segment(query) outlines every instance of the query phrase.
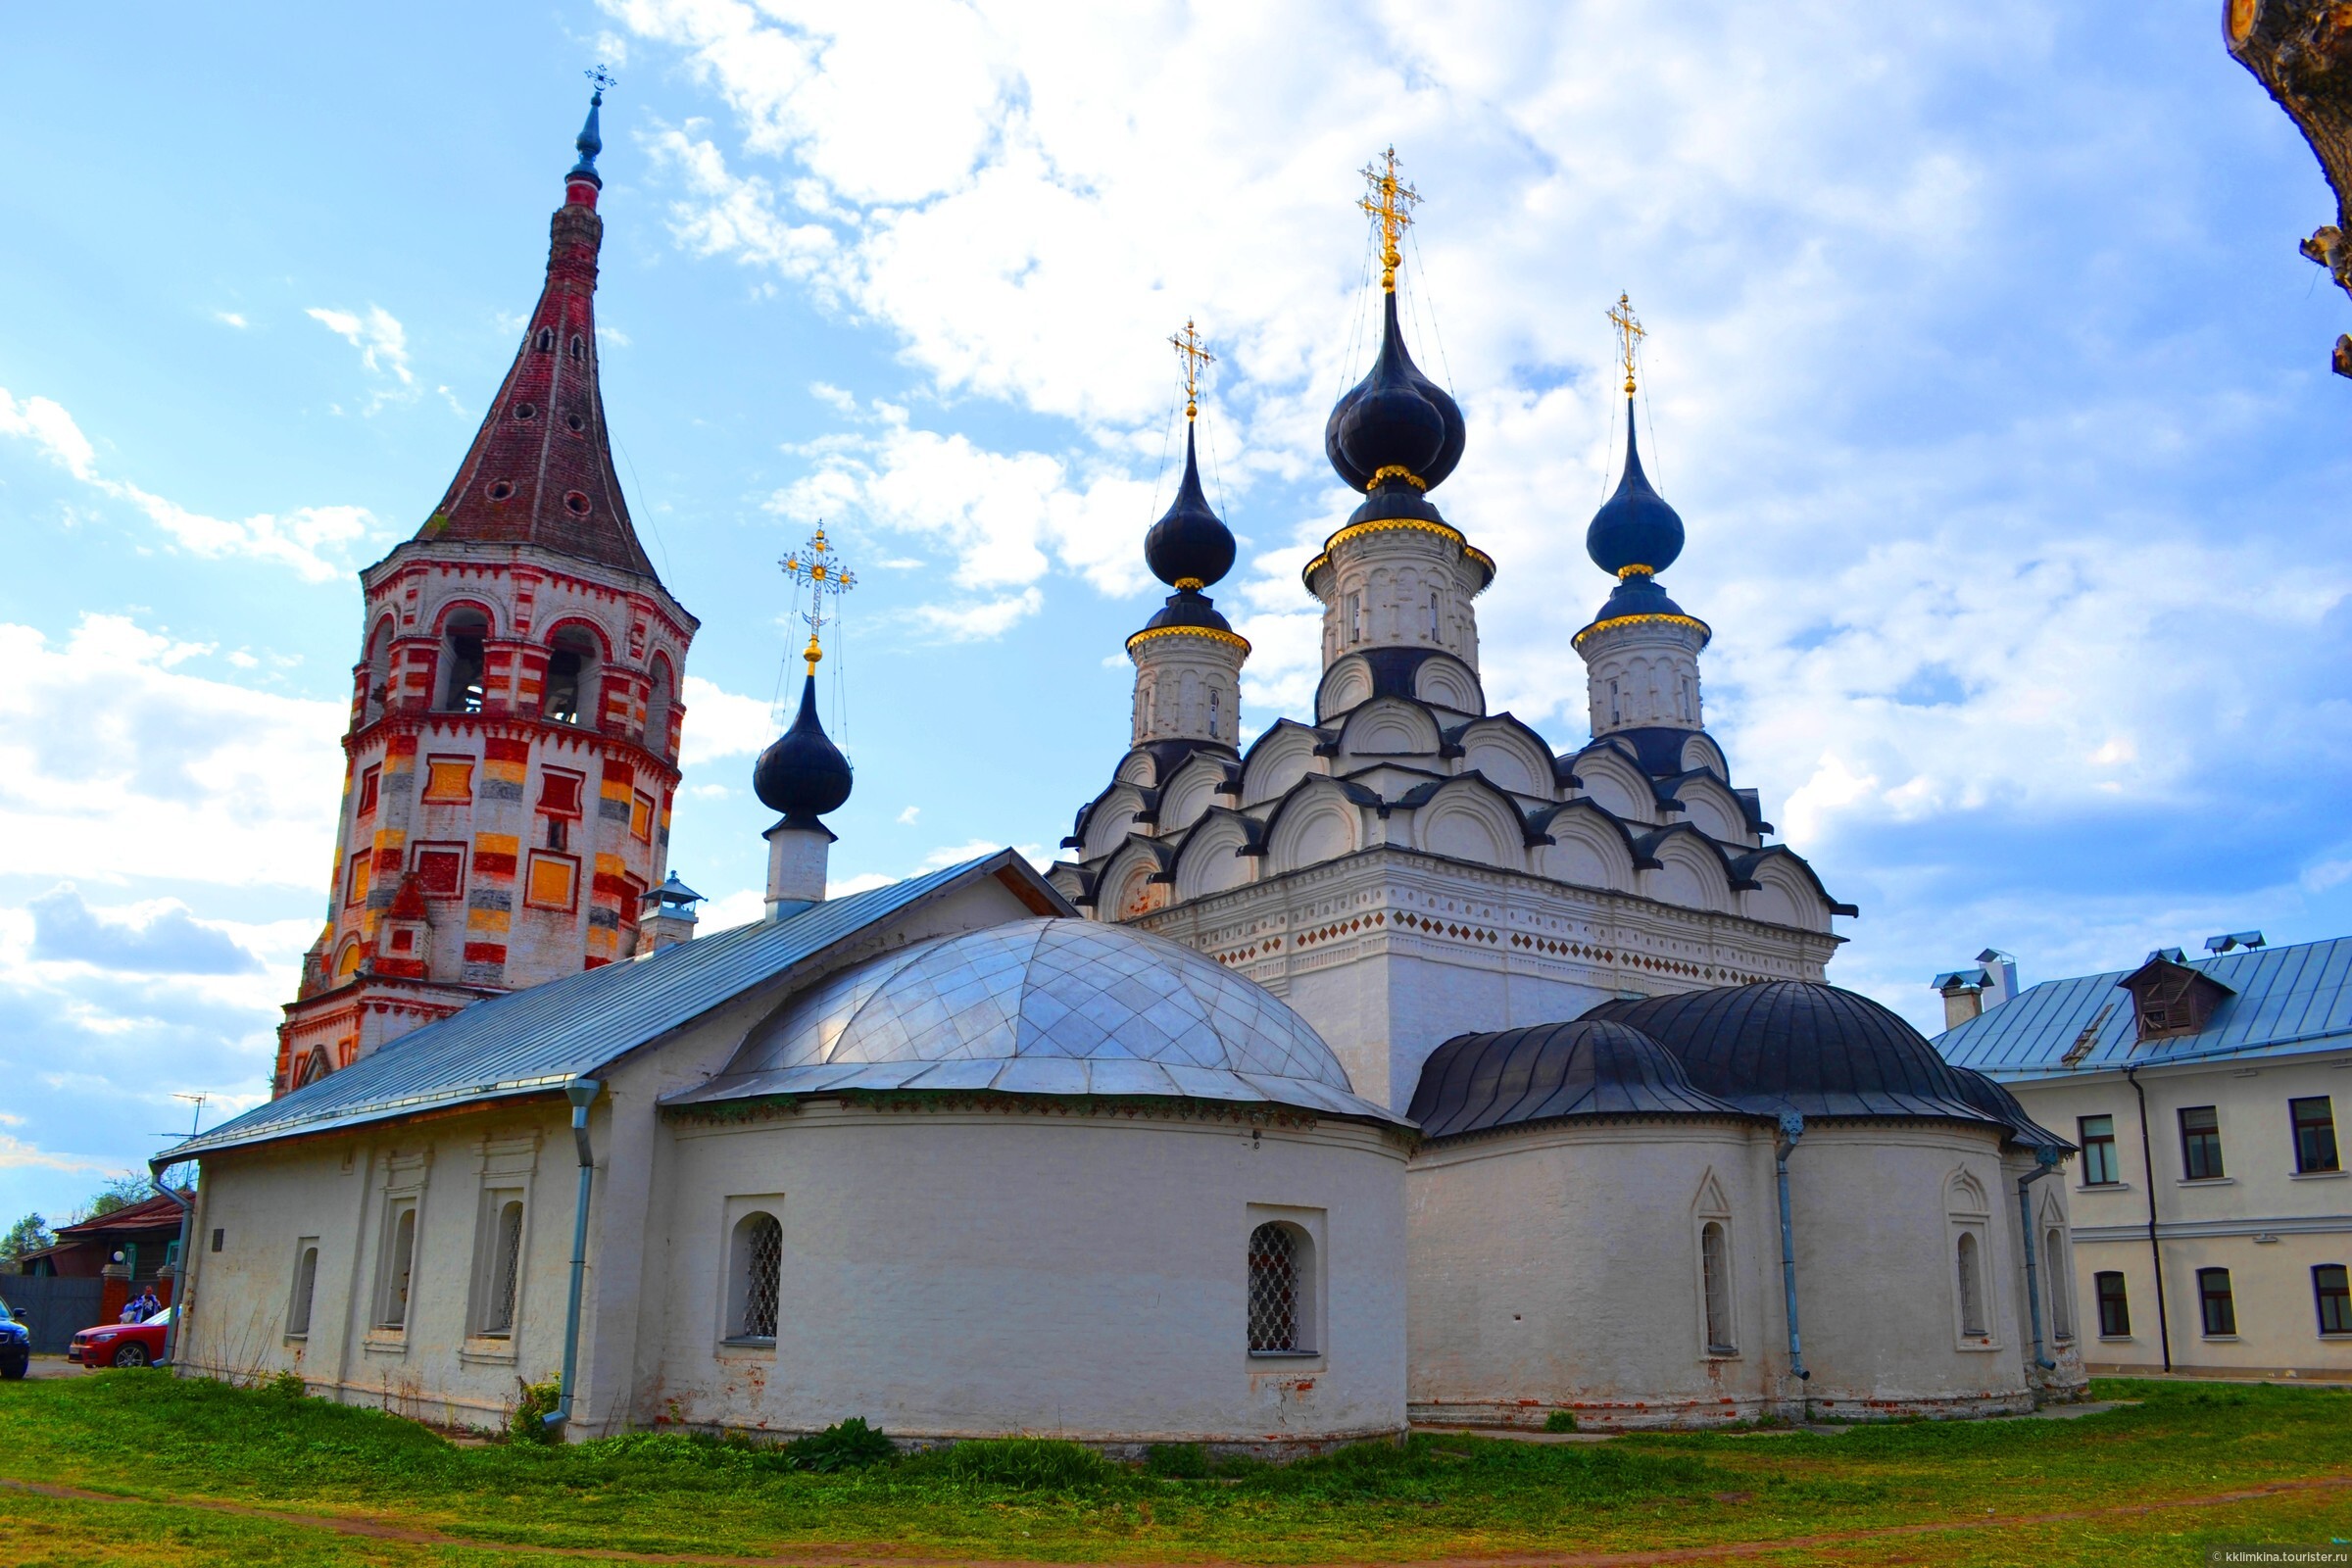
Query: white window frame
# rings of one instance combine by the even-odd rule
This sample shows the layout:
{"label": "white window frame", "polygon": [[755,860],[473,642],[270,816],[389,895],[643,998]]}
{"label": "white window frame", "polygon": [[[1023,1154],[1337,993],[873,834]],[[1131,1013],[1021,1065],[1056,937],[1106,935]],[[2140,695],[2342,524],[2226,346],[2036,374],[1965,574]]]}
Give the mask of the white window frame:
{"label": "white window frame", "polygon": [[[527,1263],[531,1206],[525,1187],[484,1185],[479,1199],[472,1277],[467,1312],[467,1338],[511,1342],[518,1335]],[[498,1306],[505,1213],[509,1206],[518,1209],[511,1298],[503,1326],[492,1323]]]}
{"label": "white window frame", "polygon": [[[385,1203],[381,1241],[378,1253],[371,1328],[376,1334],[404,1338],[413,1322],[416,1303],[417,1245],[420,1233],[420,1195],[409,1194],[389,1198]],[[408,1221],[405,1253],[402,1238],[402,1220]]]}
{"label": "white window frame", "polygon": [[[287,1341],[306,1341],[316,1314],[317,1279],[318,1267],[319,1237],[298,1237],[294,1252],[294,1267],[290,1284],[284,1337]],[[306,1256],[309,1263],[307,1281],[305,1266]]]}
{"label": "white window frame", "polygon": [[748,1298],[748,1261],[741,1249],[747,1239],[745,1223],[756,1214],[766,1213],[778,1223],[785,1251],[789,1251],[790,1237],[786,1197],[781,1193],[728,1196],[722,1207],[717,1262],[719,1275],[713,1295],[719,1311],[713,1327],[715,1345],[721,1352],[774,1354],[781,1341],[781,1330],[790,1317],[786,1296],[788,1277],[779,1260],[776,1335],[768,1338],[741,1334]]}
{"label": "white window frame", "polygon": [[[1699,1338],[1702,1357],[1714,1361],[1738,1359],[1741,1353],[1735,1244],[1730,1214],[1702,1211],[1694,1215],[1692,1230],[1699,1308]],[[1712,1225],[1722,1237],[1722,1289],[1725,1337],[1720,1343],[1709,1330],[1719,1325],[1712,1323],[1706,1265],[1706,1231]]]}
{"label": "white window frame", "polygon": [[[1329,1251],[1326,1245],[1327,1211],[1318,1207],[1251,1202],[1246,1205],[1245,1221],[1233,1245],[1240,1267],[1241,1314],[1236,1339],[1245,1361],[1255,1372],[1305,1372],[1326,1366],[1330,1343],[1327,1317]],[[1292,1233],[1298,1337],[1304,1344],[1291,1351],[1250,1351],[1249,1345],[1249,1241],[1260,1225],[1276,1223]]]}

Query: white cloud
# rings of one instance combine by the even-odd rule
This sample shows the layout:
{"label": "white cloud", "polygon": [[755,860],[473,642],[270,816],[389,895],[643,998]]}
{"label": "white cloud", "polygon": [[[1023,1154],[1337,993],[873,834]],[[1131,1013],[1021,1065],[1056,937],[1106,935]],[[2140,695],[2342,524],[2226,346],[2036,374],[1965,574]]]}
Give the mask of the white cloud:
{"label": "white cloud", "polygon": [[314,307],[304,313],[360,350],[363,367],[370,373],[390,377],[393,385],[377,387],[371,396],[366,412],[372,414],[389,402],[410,400],[421,390],[411,367],[403,323],[379,306],[370,304],[364,315],[333,308]]}
{"label": "white cloud", "polygon": [[921,808],[919,806],[908,806],[900,812],[895,819],[900,825],[913,825],[919,817]]}
{"label": "white cloud", "polygon": [[247,318],[237,313],[221,311],[214,312],[215,319],[233,328],[241,330],[247,329],[251,323]]}
{"label": "white cloud", "polygon": [[120,1173],[126,1168],[122,1163],[91,1156],[48,1151],[10,1135],[0,1134],[0,1168],[42,1168],[66,1173],[103,1176]]}
{"label": "white cloud", "polygon": [[689,674],[681,681],[681,695],[687,713],[681,744],[681,764],[692,766],[740,756],[754,756],[767,747],[780,732],[769,704],[753,698],[729,693],[705,678]]}
{"label": "white cloud", "polygon": [[947,605],[923,605],[908,612],[908,619],[937,638],[948,641],[978,641],[998,637],[1021,620],[1037,613],[1045,604],[1041,591],[1032,585],[1016,594],[989,600]]}
{"label": "white cloud", "polygon": [[350,570],[342,547],[367,537],[375,520],[366,509],[348,506],[303,507],[284,514],[257,514],[236,521],[202,514],[131,483],[103,475],[97,468],[95,449],[66,409],[49,399],[35,395],[20,402],[0,387],[0,434],[25,439],[77,480],[104,495],[132,506],[188,553],[211,559],[241,557],[286,565],[310,582],[339,579]]}

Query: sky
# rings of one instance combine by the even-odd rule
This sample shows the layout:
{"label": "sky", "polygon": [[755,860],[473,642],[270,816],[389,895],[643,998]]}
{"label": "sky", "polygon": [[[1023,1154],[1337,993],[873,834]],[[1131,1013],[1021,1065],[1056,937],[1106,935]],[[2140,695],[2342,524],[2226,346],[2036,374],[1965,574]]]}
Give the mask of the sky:
{"label": "sky", "polygon": [[1937,1028],[1930,977],[1991,945],[2016,954],[2029,984],[2255,927],[2278,944],[2352,931],[2351,543],[2339,521],[2352,393],[2327,367],[2352,310],[2294,245],[2333,212],[2316,161],[2221,43],[2215,3],[1724,3],[1014,5],[986,0],[628,0],[490,7],[408,5],[20,9],[0,63],[0,1215],[64,1214],[198,1118],[207,1126],[266,1097],[276,1017],[323,915],[359,608],[356,571],[416,530],[448,484],[534,301],[592,64],[619,76],[604,110],[603,380],[625,492],[662,580],[704,621],[687,665],[685,769],[670,860],[724,925],[756,912],[765,820],[747,785],[797,647],[775,560],[821,521],[860,577],[826,666],[827,721],[858,767],[832,857],[837,884],[875,882],[1005,844],[1046,859],[1125,747],[1130,671],[1120,646],[1156,603],[1139,541],[1169,498],[1181,395],[1168,334],[1195,318],[1217,354],[1204,403],[1210,494],[1243,543],[1216,599],[1250,639],[1245,732],[1310,707],[1318,614],[1297,572],[1352,503],[1320,455],[1324,416],[1366,366],[1371,256],[1356,171],[1391,144],[1423,198],[1404,268],[1409,340],[1465,406],[1469,452],[1437,500],[1500,569],[1479,606],[1487,694],[1567,751],[1589,734],[1573,635],[1607,591],[1581,543],[1618,459],[1609,305],[1626,290],[1645,322],[1643,458],[1690,533],[1666,586],[1716,632],[1703,663],[1709,725],[1785,838],[1860,912],[1829,975]]}

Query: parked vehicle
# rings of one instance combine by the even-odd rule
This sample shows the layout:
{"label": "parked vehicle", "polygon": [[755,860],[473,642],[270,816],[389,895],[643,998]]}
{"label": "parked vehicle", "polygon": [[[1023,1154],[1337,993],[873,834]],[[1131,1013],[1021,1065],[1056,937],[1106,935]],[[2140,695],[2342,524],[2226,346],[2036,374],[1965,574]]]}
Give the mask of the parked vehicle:
{"label": "parked vehicle", "polygon": [[142,1323],[99,1326],[76,1332],[67,1351],[67,1358],[92,1370],[108,1367],[144,1367],[163,1360],[165,1333],[172,1317],[173,1308],[168,1307]]}
{"label": "parked vehicle", "polygon": [[28,1371],[30,1354],[30,1326],[17,1317],[4,1299],[0,1299],[0,1379],[16,1380],[25,1377]]}

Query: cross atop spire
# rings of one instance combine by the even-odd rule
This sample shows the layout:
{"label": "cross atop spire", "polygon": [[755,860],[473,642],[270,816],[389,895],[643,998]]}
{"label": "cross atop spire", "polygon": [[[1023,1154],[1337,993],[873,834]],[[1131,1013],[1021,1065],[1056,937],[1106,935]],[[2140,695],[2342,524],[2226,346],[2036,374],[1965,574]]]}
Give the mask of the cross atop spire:
{"label": "cross atop spire", "polygon": [[1381,161],[1366,166],[1361,172],[1369,193],[1357,203],[1360,209],[1375,221],[1382,233],[1383,290],[1395,293],[1396,271],[1401,260],[1398,244],[1404,229],[1412,224],[1411,209],[1422,199],[1414,189],[1397,179],[1398,159],[1393,145],[1387,149]]}
{"label": "cross atop spire", "polygon": [[1621,355],[1625,375],[1624,390],[1630,397],[1637,390],[1636,371],[1640,341],[1647,334],[1632,309],[1629,296],[1622,292],[1619,301],[1605,314],[1618,329]]}
{"label": "cross atop spire", "polygon": [[1192,318],[1188,318],[1183,329],[1168,340],[1176,349],[1184,367],[1184,382],[1187,396],[1186,413],[1188,421],[1197,418],[1200,372],[1205,366],[1215,363],[1215,356],[1205,348]]}
{"label": "cross atop spire", "polygon": [[829,594],[838,607],[840,596],[856,586],[856,575],[842,566],[839,556],[829,547],[821,522],[810,539],[799,550],[784,556],[778,563],[786,577],[794,582],[796,602],[799,587],[805,585],[810,590],[810,610],[798,613],[808,624],[810,635],[803,654],[810,677],[823,657],[820,642],[821,626],[829,619],[838,619],[838,610],[829,617],[822,609]]}

